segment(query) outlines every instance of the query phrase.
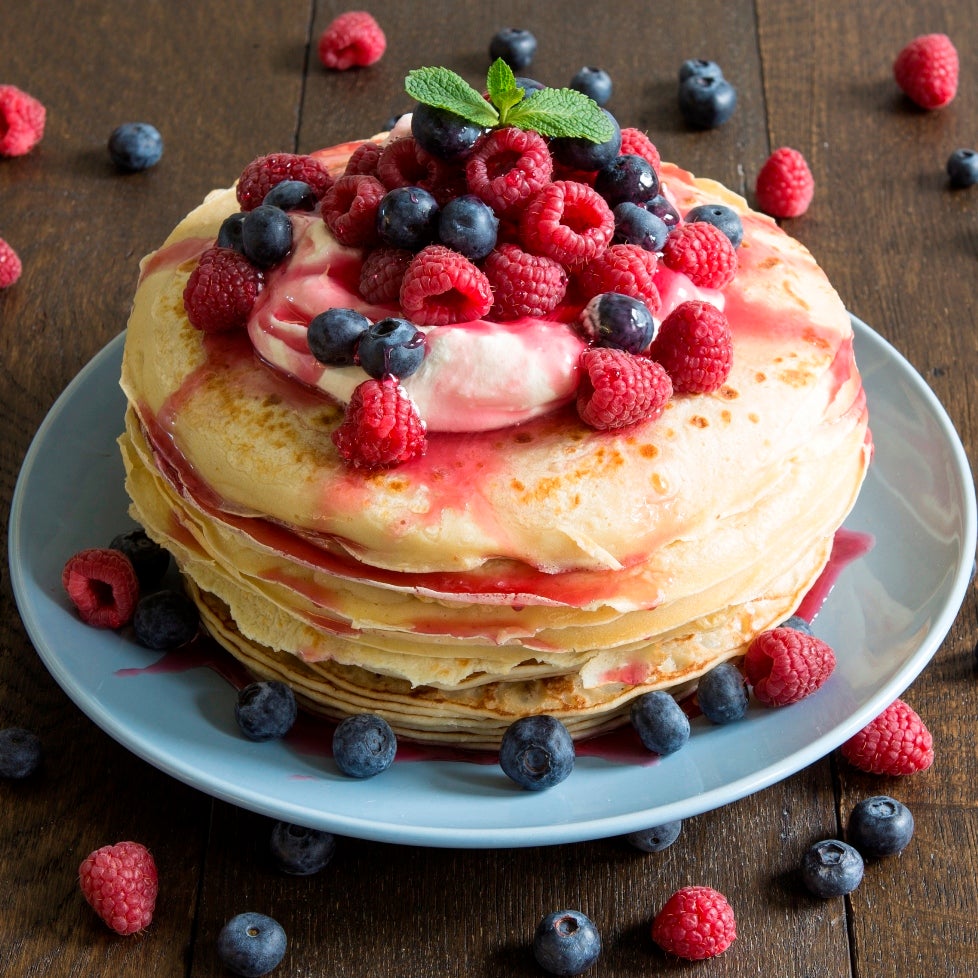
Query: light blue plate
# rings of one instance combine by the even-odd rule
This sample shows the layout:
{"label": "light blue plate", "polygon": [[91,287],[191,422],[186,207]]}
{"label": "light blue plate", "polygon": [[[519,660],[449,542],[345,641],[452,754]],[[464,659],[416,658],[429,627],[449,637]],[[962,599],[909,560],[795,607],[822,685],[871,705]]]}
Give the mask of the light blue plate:
{"label": "light blue plate", "polygon": [[233,720],[234,689],[212,670],[140,672],[160,657],[121,635],[89,628],[79,621],[60,585],[61,569],[71,553],[92,546],[102,546],[130,525],[116,438],[121,429],[125,402],[117,383],[124,337],[118,337],[90,362],[59,398],[33,440],[15,488],[9,530],[9,556],[14,593],[27,630],[49,671],[78,706],[111,736],[156,767],[206,793],[269,816],[347,835],[398,843],[477,848],[555,844],[616,835],[711,810],[770,785],[823,757],[873,718],[907,687],[932,657],[953,623],[972,575],[976,538],[975,492],[970,467],[952,423],[925,382],[891,346],[864,324],[855,320],[857,353],[868,395],[876,455],[847,528],[875,537],[875,547],[844,570],[818,618],[817,632],[837,650],[838,667],[822,691],[788,709],[772,710],[753,705],[744,721],[721,728],[698,718],[684,750],[651,764],[627,763],[601,757],[580,757],[569,779],[544,793],[525,792],[514,787],[495,765],[429,760],[399,762],[379,777],[360,782],[342,777],[327,756],[290,741],[255,744],[242,739]]}

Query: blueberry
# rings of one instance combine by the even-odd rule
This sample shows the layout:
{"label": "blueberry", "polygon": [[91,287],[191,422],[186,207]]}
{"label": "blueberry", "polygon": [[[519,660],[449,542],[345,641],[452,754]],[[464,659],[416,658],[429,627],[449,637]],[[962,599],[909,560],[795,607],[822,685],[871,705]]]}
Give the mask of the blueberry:
{"label": "blueberry", "polygon": [[712,61],[703,59],[688,59],[681,64],[678,75],[680,85],[689,78],[693,76],[708,74],[722,78],[723,74],[718,64]]}
{"label": "blueberry", "polygon": [[855,848],[839,840],[827,839],[814,844],[804,853],[801,864],[801,877],[806,887],[817,896],[827,898],[845,895],[856,889],[863,877],[864,867],[863,859]]}
{"label": "blueberry", "polygon": [[717,204],[703,204],[695,207],[688,211],[685,217],[686,223],[702,222],[714,225],[727,236],[734,248],[738,248],[743,238],[743,226],[740,216],[731,208],[725,205]]}
{"label": "blueberry", "polygon": [[313,211],[318,201],[315,191],[307,182],[298,180],[282,180],[270,189],[265,196],[262,202],[267,205],[277,207],[284,211],[300,210],[305,211]]}
{"label": "blueberry", "polygon": [[441,242],[473,261],[477,261],[487,256],[496,245],[499,222],[491,207],[474,195],[463,195],[448,202],[440,212],[438,228],[438,237]]}
{"label": "blueberry", "polygon": [[348,717],[339,723],[335,729],[332,742],[334,760],[342,773],[350,777],[364,779],[372,777],[388,769],[393,762],[397,747],[396,737],[388,722],[376,714],[363,713]]}
{"label": "blueberry", "polygon": [[287,214],[279,208],[268,204],[261,204],[246,214],[242,224],[242,251],[247,258],[261,269],[277,264],[288,254],[292,246],[292,224]]}
{"label": "blueberry", "polygon": [[677,210],[665,196],[659,195],[645,202],[644,206],[649,212],[664,222],[670,231],[674,228],[682,223],[682,219]]}
{"label": "blueberry", "polygon": [[627,201],[616,206],[613,210],[615,221],[614,243],[622,243],[635,245],[652,252],[661,251],[669,234],[670,229],[662,220],[640,205]]}
{"label": "blueberry", "polygon": [[807,620],[797,615],[792,615],[780,623],[779,627],[790,628],[804,633],[810,636],[814,633],[811,623]]}
{"label": "blueberry", "polygon": [[270,839],[270,851],[275,864],[281,871],[290,875],[301,876],[313,875],[325,867],[331,860],[335,852],[336,844],[335,836],[330,833],[280,821],[273,827]]}
{"label": "blueberry", "polygon": [[522,717],[511,724],[504,733],[499,752],[499,762],[504,773],[521,787],[531,790],[541,790],[554,786],[567,778],[573,769],[575,761],[575,750],[573,741],[565,726],[557,719],[548,715]]}
{"label": "blueberry", "polygon": [[737,96],[735,88],[719,74],[714,72],[692,75],[680,84],[679,93],[679,109],[688,126],[699,129],[710,129],[718,127],[728,121],[732,115],[736,106]]}
{"label": "blueberry", "polygon": [[539,923],[534,934],[533,949],[537,963],[550,974],[561,976],[572,976],[581,974],[596,962],[601,952],[601,939],[596,927],[586,915],[576,910],[562,910],[547,915]]}
{"label": "blueberry", "polygon": [[911,840],[914,830],[914,819],[908,808],[900,802],[888,796],[878,795],[861,801],[853,808],[848,821],[847,836],[851,844],[866,858],[893,855],[902,851]]}
{"label": "blueberry", "polygon": [[196,604],[186,595],[176,590],[161,590],[141,597],[137,603],[132,622],[137,640],[145,647],[156,650],[167,650],[177,648],[189,642],[197,635],[199,628],[199,614]]}
{"label": "blueberry", "polygon": [[534,35],[529,31],[524,29],[507,27],[502,29],[495,34],[490,41],[489,52],[490,59],[494,61],[500,58],[508,64],[515,72],[528,67],[532,61],[537,49],[537,41]]}
{"label": "blueberry", "polygon": [[416,143],[433,156],[445,160],[453,161],[463,159],[469,155],[475,143],[485,131],[482,127],[451,112],[421,103],[417,105],[413,112],[411,122],[411,130]]}
{"label": "blueberry", "polygon": [[585,138],[563,137],[551,140],[550,147],[553,157],[565,166],[584,171],[599,171],[618,157],[621,147],[621,133],[618,121],[605,109],[601,109],[612,123],[614,132],[610,139],[602,143],[595,143]]}
{"label": "blueberry", "polygon": [[222,927],[217,940],[217,951],[220,961],[234,974],[248,978],[258,978],[268,973],[278,966],[284,958],[287,946],[287,937],[281,925],[271,917],[255,912],[247,912],[235,916]]}
{"label": "blueberry", "polygon": [[958,148],[949,157],[946,164],[946,168],[951,186],[955,188],[966,188],[978,183],[978,152],[972,149]]}
{"label": "blueberry", "polygon": [[669,847],[678,839],[682,829],[682,820],[674,820],[661,825],[627,834],[626,839],[632,846],[648,853],[659,852]]}
{"label": "blueberry", "polygon": [[615,348],[634,354],[640,353],[648,347],[655,335],[655,322],[647,306],[641,300],[615,292],[598,294],[590,299],[580,314],[579,329],[583,336],[597,346]]}
{"label": "blueberry", "polygon": [[242,236],[242,226],[247,213],[237,212],[224,219],[219,229],[216,242],[217,246],[243,253]]}
{"label": "blueberry", "polygon": [[516,86],[524,91],[524,97],[528,97],[534,93],[548,87],[535,79],[518,75],[515,80]]}
{"label": "blueberry", "polygon": [[243,688],[238,694],[235,706],[235,716],[240,729],[249,740],[260,742],[281,738],[292,728],[297,715],[297,706],[293,690],[284,683],[276,680],[254,682]]}
{"label": "blueberry", "polygon": [[586,95],[600,106],[604,106],[610,99],[613,87],[610,75],[604,70],[597,67],[587,66],[580,69],[571,79],[569,87]]}
{"label": "blueberry", "polygon": [[746,713],[748,702],[748,692],[744,678],[737,666],[730,662],[722,662],[700,678],[697,688],[697,702],[702,712],[712,723],[723,724],[740,720]]}
{"label": "blueberry", "polygon": [[108,141],[108,152],[113,163],[120,169],[130,172],[138,172],[152,167],[160,160],[163,150],[163,143],[161,135],[155,127],[146,123],[126,123],[113,130]]}
{"label": "blueberry", "polygon": [[424,359],[426,350],[424,333],[407,320],[394,317],[389,317],[372,324],[360,338],[357,350],[360,365],[365,372],[377,379],[390,375],[400,378],[408,377],[417,371]]}
{"label": "blueberry", "polygon": [[612,208],[623,202],[643,203],[659,195],[659,180],[650,162],[643,157],[633,154],[624,154],[618,156],[598,172],[594,186],[597,191]]}
{"label": "blueberry", "polygon": [[687,716],[673,696],[664,691],[659,690],[643,694],[633,701],[630,713],[631,722],[646,749],[663,756],[676,752],[686,744],[690,735],[690,723]]}
{"label": "blueberry", "polygon": [[39,738],[32,732],[24,728],[11,727],[0,730],[0,778],[13,779],[17,780],[26,778],[34,773],[39,767],[42,757],[42,747]]}
{"label": "blueberry", "polygon": [[170,553],[150,538],[141,527],[115,536],[109,544],[110,549],[119,550],[128,557],[136,573],[141,589],[146,590],[157,587],[169,568],[170,562]]}
{"label": "blueberry", "polygon": [[367,318],[355,310],[341,307],[335,307],[317,315],[310,321],[307,331],[307,341],[310,351],[317,360],[324,364],[332,366],[349,366],[355,364],[358,343],[371,325]]}
{"label": "blueberry", "polygon": [[391,247],[417,251],[435,240],[438,225],[439,207],[434,197],[426,190],[414,186],[396,188],[388,192],[381,200],[377,213],[377,231],[383,243]]}

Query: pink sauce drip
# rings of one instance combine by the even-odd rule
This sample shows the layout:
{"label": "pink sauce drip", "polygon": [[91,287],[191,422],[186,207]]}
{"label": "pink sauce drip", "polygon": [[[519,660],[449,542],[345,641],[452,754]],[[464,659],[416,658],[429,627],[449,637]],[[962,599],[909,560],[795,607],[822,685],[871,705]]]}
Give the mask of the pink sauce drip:
{"label": "pink sauce drip", "polygon": [[173,269],[187,261],[197,259],[205,250],[214,245],[214,238],[189,237],[169,245],[165,245],[145,258],[141,263],[139,278],[140,282],[148,276],[164,269]]}
{"label": "pink sauce drip", "polygon": [[875,544],[875,538],[870,534],[840,528],[835,535],[829,561],[804,598],[795,613],[800,617],[811,622],[821,609],[843,570],[854,561],[868,553]]}

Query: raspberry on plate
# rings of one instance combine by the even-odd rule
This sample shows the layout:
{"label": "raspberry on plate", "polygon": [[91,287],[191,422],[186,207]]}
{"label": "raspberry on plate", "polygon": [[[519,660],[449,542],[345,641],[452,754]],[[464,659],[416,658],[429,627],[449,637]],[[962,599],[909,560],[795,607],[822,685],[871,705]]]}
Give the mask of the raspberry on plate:
{"label": "raspberry on plate", "polygon": [[386,36],[377,21],[370,13],[363,11],[348,11],[337,16],[320,35],[317,47],[318,58],[324,67],[335,70],[344,70],[354,67],[365,67],[376,63],[383,55],[386,49]]}
{"label": "raspberry on plate", "polygon": [[477,142],[465,165],[467,187],[470,192],[492,207],[498,215],[517,213],[527,202],[532,195],[547,185],[552,178],[553,162],[546,142],[538,133],[511,127],[504,127],[489,132]]}
{"label": "raspberry on plate", "polygon": [[264,274],[243,255],[231,249],[212,247],[204,252],[188,280],[183,293],[184,306],[190,323],[196,328],[206,333],[213,333],[244,328],[257,298],[264,286]]}
{"label": "raspberry on plate", "polygon": [[709,288],[722,289],[734,278],[738,265],[737,254],[728,237],[714,225],[700,222],[677,226],[669,235],[663,249],[663,263],[671,270],[684,273],[694,285]]}
{"label": "raspberry on plate", "polygon": [[447,325],[481,319],[487,314],[492,306],[493,298],[489,281],[483,271],[459,253],[442,245],[429,245],[421,250],[410,263],[403,277],[400,293],[400,301],[403,313],[418,325]]}
{"label": "raspberry on plate", "polygon": [[324,194],[322,200],[322,216],[334,237],[342,244],[352,247],[368,247],[378,243],[377,216],[380,204],[387,192],[382,182],[374,176],[363,174],[346,174],[339,177]]}
{"label": "raspberry on plate", "polygon": [[661,298],[654,277],[658,262],[655,253],[646,250],[638,245],[622,243],[611,245],[578,273],[576,280],[584,298],[590,299],[602,293],[617,293],[637,299],[645,304],[652,316],[657,316],[661,306]]}
{"label": "raspberry on plate", "polygon": [[652,421],[659,417],[672,394],[672,385],[665,370],[652,360],[610,347],[593,347],[585,350],[581,356],[581,380],[576,403],[578,414],[585,423],[599,430],[623,428],[643,421]]}
{"label": "raspberry on plate", "polygon": [[79,885],[86,900],[110,928],[120,935],[133,934],[147,927],[152,921],[158,890],[158,871],[152,856],[145,846],[130,840],[103,847],[89,854],[79,867]]}
{"label": "raspberry on plate", "polygon": [[726,951],[736,938],[736,924],[733,910],[726,898],[719,892],[707,886],[686,886],[673,894],[654,919],[652,926],[652,939],[666,952],[687,960],[702,960],[714,957]]}
{"label": "raspberry on plate", "polygon": [[934,756],[932,735],[918,714],[903,700],[897,699],[871,722],[841,746],[841,753],[848,762],[861,771],[881,775],[906,775],[925,770],[933,764]]}
{"label": "raspberry on plate", "polygon": [[377,304],[394,304],[398,302],[402,281],[407,268],[414,257],[413,253],[404,249],[399,249],[379,247],[369,250],[365,257],[361,268],[358,288],[361,296],[369,302]]}
{"label": "raspberry on plate", "polygon": [[500,243],[484,260],[482,268],[490,284],[494,299],[490,312],[493,320],[511,320],[526,316],[545,316],[556,308],[565,298],[569,277],[562,265],[552,259],[528,253],[513,243]]}
{"label": "raspberry on plate", "polygon": [[551,258],[572,270],[592,261],[608,247],[614,234],[614,214],[604,200],[591,186],[573,181],[555,181],[533,195],[520,216],[520,236],[526,250]]}
{"label": "raspberry on plate", "polygon": [[62,584],[83,621],[95,627],[117,629],[128,623],[134,614],[139,595],[138,579],[131,560],[119,551],[109,548],[90,548],[72,555],[63,567]]}
{"label": "raspberry on plate", "polygon": [[369,469],[381,468],[401,463],[425,453],[427,446],[425,425],[413,403],[400,385],[392,378],[366,380],[354,390],[343,422],[332,434],[332,439],[343,459],[355,467]]}
{"label": "raspberry on plate", "polygon": [[242,211],[249,211],[260,205],[271,188],[286,180],[300,181],[309,185],[319,200],[332,184],[333,179],[325,163],[312,156],[288,153],[275,153],[256,158],[246,166],[239,177],[236,188],[236,196]]}
{"label": "raspberry on plate", "polygon": [[894,79],[901,90],[917,105],[928,110],[938,109],[950,103],[956,95],[959,72],[959,59],[955,46],[947,35],[939,33],[917,36],[899,52],[893,64]]}
{"label": "raspberry on plate", "polygon": [[732,367],[733,351],[731,332],[725,314],[711,304],[701,300],[689,300],[677,306],[662,323],[649,352],[651,358],[661,364],[670,376],[675,391],[689,393],[709,393],[718,389],[726,380]]}
{"label": "raspberry on plate", "polygon": [[773,152],[760,169],[756,180],[755,197],[758,208],[769,216],[777,218],[792,218],[800,216],[806,212],[814,195],[814,178],[804,157],[799,151],[789,147],[781,147]]}
{"label": "raspberry on plate", "polygon": [[835,654],[827,643],[802,631],[782,626],[759,633],[749,644],[745,658],[745,671],[756,698],[767,706],[788,706],[806,697],[821,687],[835,668]]}
{"label": "raspberry on plate", "polygon": [[661,155],[646,133],[634,127],[623,127],[621,131],[621,155],[631,154],[641,156],[649,162],[658,177],[661,167]]}
{"label": "raspberry on plate", "polygon": [[13,85],[0,85],[0,156],[12,157],[25,155],[43,138],[46,118],[46,109],[40,101]]}
{"label": "raspberry on plate", "polygon": [[22,273],[22,263],[17,253],[9,243],[0,237],[0,289],[10,287],[18,281]]}

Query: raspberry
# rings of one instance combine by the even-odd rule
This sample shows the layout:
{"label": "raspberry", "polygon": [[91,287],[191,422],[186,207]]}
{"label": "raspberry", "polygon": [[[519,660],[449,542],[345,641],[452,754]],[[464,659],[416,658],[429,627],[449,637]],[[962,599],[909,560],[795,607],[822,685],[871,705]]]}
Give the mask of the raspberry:
{"label": "raspberry", "polygon": [[785,706],[801,700],[821,687],[831,674],[835,666],[835,655],[830,646],[818,638],[790,627],[779,627],[759,633],[749,644],[745,658],[745,671],[756,698],[767,706]]}
{"label": "raspberry", "polygon": [[491,207],[499,215],[514,214],[522,208],[533,194],[547,185],[551,180],[553,164],[546,141],[537,133],[510,127],[505,127],[490,132],[480,139],[466,163],[465,172],[468,189]]}
{"label": "raspberry", "polygon": [[427,447],[425,426],[415,406],[401,386],[391,376],[380,380],[372,379],[362,382],[353,392],[343,423],[332,432],[332,439],[343,459],[354,467],[372,469],[395,465],[425,453]]}
{"label": "raspberry", "polygon": [[358,146],[348,159],[344,172],[348,175],[365,175],[376,176],[377,166],[382,150],[381,146],[376,143],[368,141]]}
{"label": "raspberry", "polygon": [[520,218],[520,236],[526,250],[552,258],[572,270],[592,261],[607,248],[614,233],[614,216],[607,204],[594,189],[584,184],[570,181],[556,181],[543,188],[531,197]]}
{"label": "raspberry", "polygon": [[580,359],[582,377],[578,391],[576,405],[579,416],[589,426],[602,430],[623,428],[643,421],[652,421],[659,417],[672,394],[672,386],[667,373],[661,366],[645,357],[631,354],[615,348],[594,347],[584,350]]}
{"label": "raspberry", "polygon": [[687,393],[709,393],[718,389],[726,380],[731,369],[733,352],[730,329],[725,314],[709,303],[699,300],[690,300],[680,304],[663,321],[649,351],[649,356],[661,364],[670,377],[675,391]]}
{"label": "raspberry", "polygon": [[657,264],[656,255],[636,245],[626,244],[614,244],[582,269],[577,278],[584,299],[588,299],[605,292],[615,292],[641,300],[646,305],[653,316],[657,315],[661,306],[661,298],[653,279]]}
{"label": "raspberry", "polygon": [[893,64],[893,72],[896,83],[905,94],[920,107],[931,110],[943,107],[952,101],[957,91],[959,68],[958,54],[949,37],[944,34],[929,34],[916,37],[899,52]]}
{"label": "raspberry", "polygon": [[101,628],[118,629],[131,620],[139,598],[138,580],[131,561],[119,551],[107,548],[90,548],[74,554],[65,564],[62,573],[62,584],[84,623]]}
{"label": "raspberry", "polygon": [[459,167],[433,156],[421,147],[411,135],[391,141],[383,150],[377,164],[377,176],[387,189],[410,186],[418,186],[432,194],[440,206],[466,192],[464,173]]}
{"label": "raspberry", "polygon": [[480,319],[487,314],[493,303],[492,291],[486,275],[464,256],[442,245],[429,245],[421,250],[410,263],[403,278],[400,293],[400,302],[403,313],[417,325],[446,325]]}
{"label": "raspberry", "polygon": [[79,885],[86,900],[111,929],[121,935],[129,935],[144,929],[151,923],[158,891],[158,873],[153,857],[143,845],[129,841],[103,847],[90,853],[79,866]]}
{"label": "raspberry", "polygon": [[800,152],[789,147],[782,147],[774,151],[764,164],[758,174],[755,189],[755,196],[758,209],[775,218],[791,218],[800,216],[807,210],[814,193],[814,180],[805,158]]}
{"label": "raspberry", "polygon": [[43,138],[46,116],[46,109],[40,101],[13,85],[0,85],[0,156],[16,157],[27,153]]}
{"label": "raspberry", "polygon": [[9,243],[0,237],[0,289],[9,287],[16,283],[22,274],[22,263],[17,253]]}
{"label": "raspberry", "polygon": [[485,259],[482,266],[494,296],[491,317],[496,320],[511,320],[526,316],[545,316],[558,306],[565,296],[569,277],[561,264],[551,259],[527,253],[515,244],[501,243]]}
{"label": "raspberry", "polygon": [[883,775],[904,775],[926,770],[933,762],[934,756],[932,736],[918,714],[901,699],[897,699],[870,723],[842,745],[841,753],[850,764],[864,772]]}
{"label": "raspberry", "polygon": [[186,284],[183,295],[184,307],[191,325],[206,333],[222,332],[245,327],[255,302],[264,285],[264,274],[240,253],[228,248],[212,247],[204,252]]}
{"label": "raspberry", "polygon": [[352,247],[366,247],[374,245],[379,241],[376,224],[377,212],[381,201],[387,192],[385,187],[376,177],[367,175],[343,175],[324,193],[321,209],[323,219],[336,239],[342,244]]}
{"label": "raspberry", "polygon": [[632,154],[637,155],[647,160],[652,166],[657,175],[660,175],[661,158],[657,149],[646,134],[636,128],[626,127],[621,130],[622,145],[620,151],[620,155]]}
{"label": "raspberry", "polygon": [[336,17],[322,33],[318,42],[318,57],[323,66],[330,69],[341,70],[372,65],[380,59],[386,50],[386,36],[374,17],[365,11],[348,11]]}
{"label": "raspberry", "polygon": [[360,294],[368,302],[381,304],[398,302],[403,278],[408,266],[414,257],[413,253],[404,249],[386,248],[375,248],[368,252],[361,268],[359,283]]}
{"label": "raspberry", "polygon": [[723,894],[707,886],[686,886],[672,895],[654,919],[652,926],[652,939],[667,952],[688,960],[702,960],[714,957],[726,951],[736,938],[736,924],[733,910]]}
{"label": "raspberry", "polygon": [[236,188],[237,199],[242,211],[249,211],[261,204],[270,189],[285,180],[298,180],[309,184],[317,199],[321,199],[328,188],[332,185],[333,179],[325,163],[313,156],[285,153],[276,153],[257,158],[247,165],[239,177]]}
{"label": "raspberry", "polygon": [[738,264],[736,252],[727,236],[713,225],[703,222],[695,222],[677,227],[669,234],[663,249],[663,263],[673,271],[682,272],[697,286],[720,289],[724,288],[735,276]]}

